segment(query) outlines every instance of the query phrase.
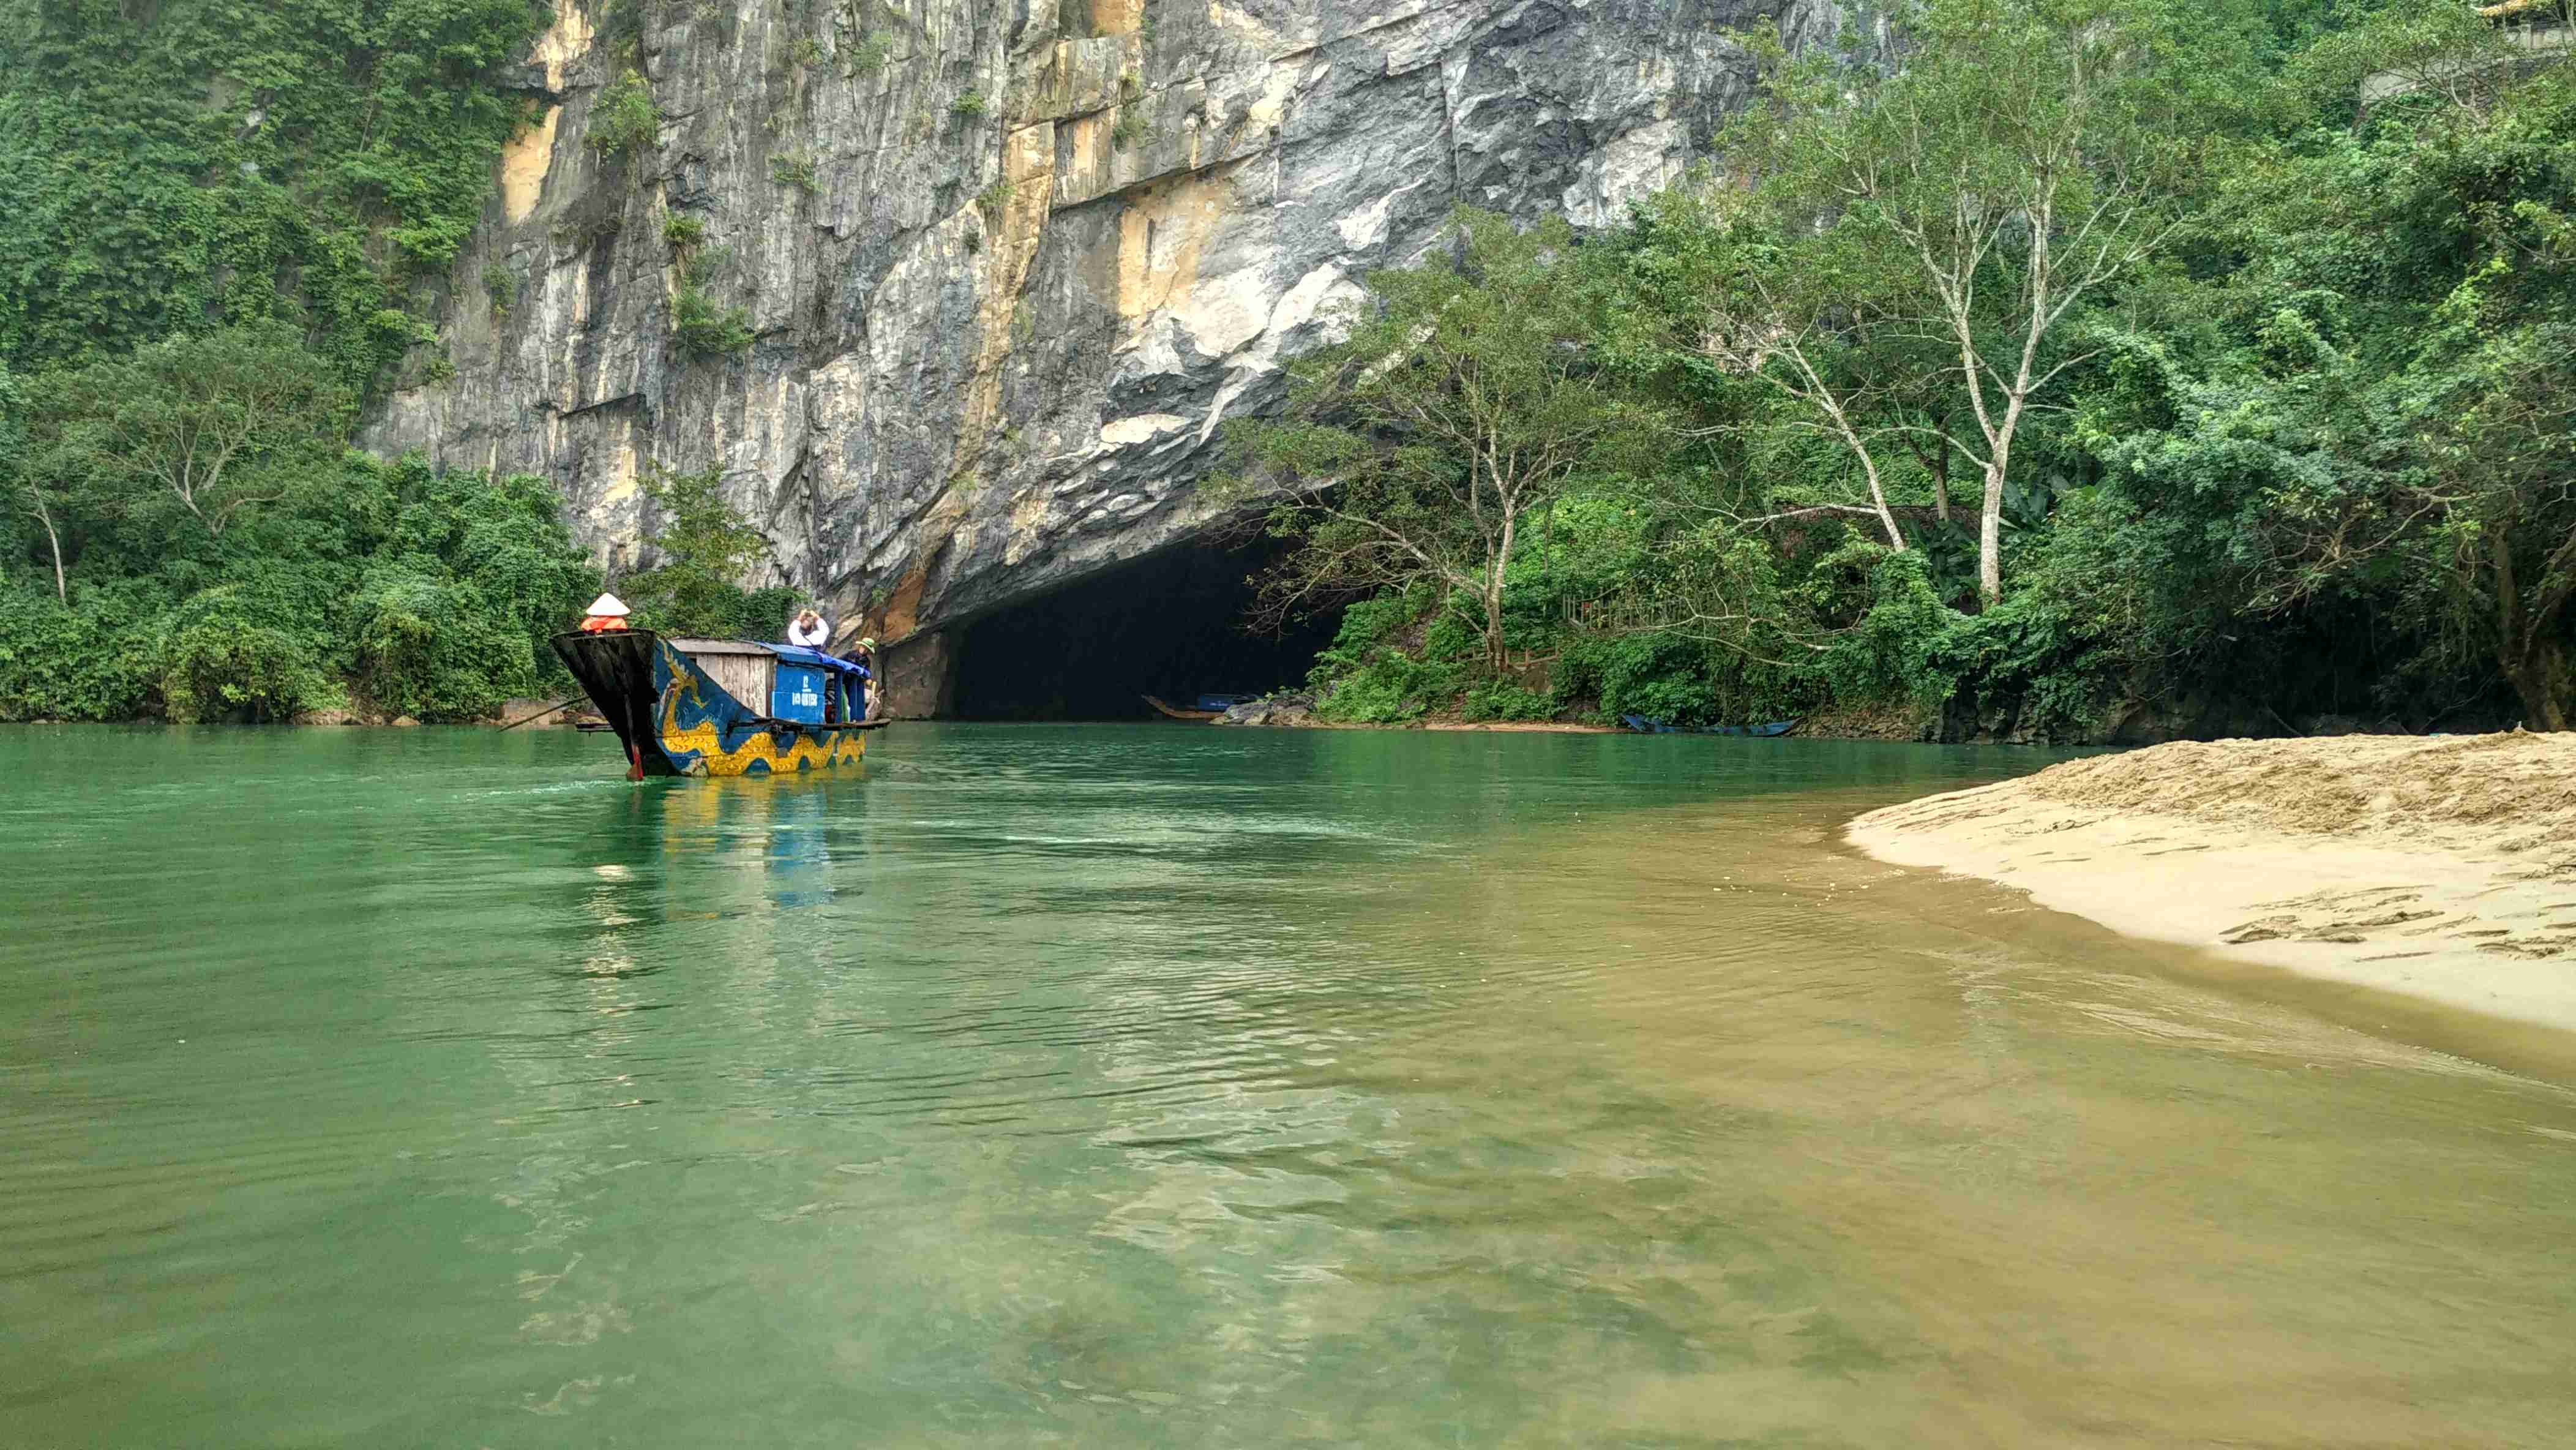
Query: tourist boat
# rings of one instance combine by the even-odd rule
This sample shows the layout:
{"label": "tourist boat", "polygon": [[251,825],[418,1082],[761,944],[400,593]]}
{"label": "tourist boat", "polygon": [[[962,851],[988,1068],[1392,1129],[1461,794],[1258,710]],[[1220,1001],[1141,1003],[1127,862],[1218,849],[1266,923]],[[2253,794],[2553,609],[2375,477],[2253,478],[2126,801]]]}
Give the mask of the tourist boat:
{"label": "tourist boat", "polygon": [[860,762],[867,732],[887,722],[867,720],[867,672],[859,666],[805,647],[763,642],[667,637],[646,629],[555,635],[551,645],[620,740],[628,756],[630,779],[675,775],[704,776],[761,775]]}

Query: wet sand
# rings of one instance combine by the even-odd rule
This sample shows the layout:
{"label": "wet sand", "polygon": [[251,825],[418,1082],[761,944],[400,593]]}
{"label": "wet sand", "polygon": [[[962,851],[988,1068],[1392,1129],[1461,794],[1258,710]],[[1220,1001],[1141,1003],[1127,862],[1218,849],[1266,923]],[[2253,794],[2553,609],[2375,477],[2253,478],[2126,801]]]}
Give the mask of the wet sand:
{"label": "wet sand", "polygon": [[2352,737],[2177,744],[2063,764],[2012,782],[1927,798],[1857,817],[1846,830],[1852,845],[1887,863],[1944,870],[2023,890],[2039,905],[2092,919],[2117,931],[2557,1029],[2576,1030],[2576,736],[2515,734],[2454,738]]}

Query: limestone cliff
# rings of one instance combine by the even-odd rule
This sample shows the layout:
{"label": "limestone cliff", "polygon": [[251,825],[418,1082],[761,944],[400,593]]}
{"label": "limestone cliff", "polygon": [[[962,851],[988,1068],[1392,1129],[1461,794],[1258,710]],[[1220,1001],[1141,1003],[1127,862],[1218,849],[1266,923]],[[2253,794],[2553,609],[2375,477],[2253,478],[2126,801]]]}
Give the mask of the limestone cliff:
{"label": "limestone cliff", "polygon": [[[532,120],[508,154],[487,220],[447,284],[441,346],[452,368],[420,366],[366,429],[369,446],[557,479],[583,537],[609,559],[631,558],[640,518],[639,465],[722,469],[729,495],[768,532],[784,577],[830,601],[838,618],[892,639],[933,629],[1171,542],[1208,522],[1191,485],[1213,465],[1220,421],[1277,400],[1280,358],[1318,339],[1365,270],[1419,256],[1455,204],[1603,222],[1687,164],[1748,85],[1751,66],[1728,32],[1762,24],[1805,46],[1837,32],[1836,0],[1256,0],[1198,5],[1175,0],[628,0],[623,22],[566,3],[523,74]],[[748,308],[756,338],[743,354],[692,358],[671,330],[680,275],[664,223],[696,218],[703,289],[718,305]],[[585,144],[603,88],[639,66],[662,118],[655,140],[620,159]]]}

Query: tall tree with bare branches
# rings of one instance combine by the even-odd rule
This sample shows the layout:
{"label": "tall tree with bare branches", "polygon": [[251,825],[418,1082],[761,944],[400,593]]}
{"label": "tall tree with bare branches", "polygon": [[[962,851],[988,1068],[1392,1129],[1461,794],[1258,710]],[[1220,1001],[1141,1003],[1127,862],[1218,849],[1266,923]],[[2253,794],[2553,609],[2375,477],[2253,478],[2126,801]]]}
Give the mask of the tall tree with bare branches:
{"label": "tall tree with bare branches", "polygon": [[50,479],[36,465],[25,420],[23,391],[5,362],[0,362],[0,485],[6,485],[18,510],[37,521],[46,538],[58,603],[69,603],[57,497]]}
{"label": "tall tree with bare branches", "polygon": [[[1857,459],[1892,546],[1903,547],[1884,502],[1884,458],[1907,442],[1953,452],[1981,475],[1977,588],[1989,604],[2001,596],[2001,514],[2017,441],[2054,382],[2091,354],[2068,338],[2083,309],[2132,275],[2172,239],[2179,225],[2173,179],[2188,158],[2185,91],[2172,84],[2172,51],[2147,8],[2130,0],[1931,0],[1913,22],[1920,47],[1889,75],[1860,72],[1829,57],[1793,63],[1775,51],[1765,99],[1720,141],[1741,193],[1725,204],[1758,210],[1780,240],[1772,266],[1747,270],[1735,290],[1713,300],[1707,351],[1716,361],[1762,375]],[[1937,341],[1966,426],[1948,427],[1946,408],[1890,407],[1905,381],[1830,363],[1823,354],[1845,344],[1879,352]]]}
{"label": "tall tree with bare branches", "polygon": [[175,509],[211,536],[219,536],[248,509],[277,501],[294,484],[299,464],[336,457],[354,409],[354,397],[325,363],[303,348],[293,330],[277,324],[247,324],[147,344],[130,354],[40,378],[34,409],[53,440],[49,448],[58,469],[88,475],[113,492]]}

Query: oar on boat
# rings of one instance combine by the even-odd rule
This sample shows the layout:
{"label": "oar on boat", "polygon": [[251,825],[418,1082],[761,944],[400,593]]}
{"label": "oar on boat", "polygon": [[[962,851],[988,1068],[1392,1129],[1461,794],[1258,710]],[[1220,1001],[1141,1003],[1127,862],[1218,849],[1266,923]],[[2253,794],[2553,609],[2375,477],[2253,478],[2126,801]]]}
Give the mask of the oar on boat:
{"label": "oar on boat", "polygon": [[547,708],[498,727],[500,731],[507,731],[556,713],[587,698],[587,694],[574,696]]}

